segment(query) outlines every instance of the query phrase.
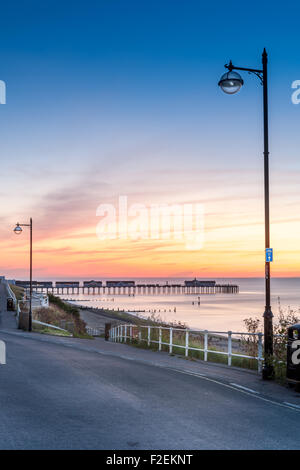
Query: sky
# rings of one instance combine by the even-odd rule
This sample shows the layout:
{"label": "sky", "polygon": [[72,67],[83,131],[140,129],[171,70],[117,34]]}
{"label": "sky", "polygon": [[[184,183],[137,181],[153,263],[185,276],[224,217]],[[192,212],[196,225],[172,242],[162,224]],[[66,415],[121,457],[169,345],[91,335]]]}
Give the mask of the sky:
{"label": "sky", "polygon": [[[17,237],[13,232],[15,222],[26,223],[33,217],[34,278],[185,277],[247,277],[264,275],[264,236],[262,88],[257,77],[243,73],[244,85],[239,93],[233,96],[226,95],[218,88],[218,81],[230,59],[238,66],[260,68],[262,51],[265,46],[269,55],[270,159],[270,195],[271,245],[274,250],[273,276],[300,276],[299,217],[300,143],[300,106],[292,103],[292,83],[300,78],[299,53],[299,6],[291,2],[278,5],[273,2],[254,1],[250,3],[183,1],[86,0],[82,1],[16,1],[1,6],[0,29],[0,79],[6,83],[6,104],[0,104],[0,200],[1,273],[10,278],[24,279],[28,278],[29,234],[27,228]],[[147,236],[145,222],[153,205],[183,208],[185,204],[202,206],[201,244],[188,249],[185,240],[161,229],[158,237]],[[119,223],[119,196],[127,198],[129,210],[127,224],[134,224],[140,237],[126,237]],[[99,224],[105,220],[104,207],[114,208],[115,220],[108,223],[107,236],[99,236]]]}

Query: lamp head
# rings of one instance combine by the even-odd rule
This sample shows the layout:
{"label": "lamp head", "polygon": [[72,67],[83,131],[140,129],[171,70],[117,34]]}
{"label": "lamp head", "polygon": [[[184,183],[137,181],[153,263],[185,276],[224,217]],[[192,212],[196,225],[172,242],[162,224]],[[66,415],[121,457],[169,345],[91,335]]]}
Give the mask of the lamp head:
{"label": "lamp head", "polygon": [[14,233],[18,235],[22,233],[22,229],[19,223],[17,223],[15,228],[14,229]]}
{"label": "lamp head", "polygon": [[241,77],[238,73],[233,71],[229,69],[229,71],[223,74],[218,84],[223,91],[227,94],[234,94],[238,92],[244,83],[243,79]]}

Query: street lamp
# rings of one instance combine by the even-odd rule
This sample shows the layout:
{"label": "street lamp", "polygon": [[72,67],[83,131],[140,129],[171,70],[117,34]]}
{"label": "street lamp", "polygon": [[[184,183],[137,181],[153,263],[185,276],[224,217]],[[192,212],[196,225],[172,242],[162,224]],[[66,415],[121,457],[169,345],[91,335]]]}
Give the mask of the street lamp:
{"label": "street lamp", "polygon": [[22,227],[30,227],[30,294],[29,315],[29,321],[28,330],[32,332],[32,218],[30,218],[30,223],[28,224],[21,224],[17,223],[14,229],[14,233],[18,235],[19,235],[23,232]]}
{"label": "street lamp", "polygon": [[266,302],[264,314],[264,353],[265,357],[263,371],[262,375],[264,379],[272,378],[274,374],[273,366],[271,362],[273,354],[273,316],[270,303],[270,259],[267,255],[267,249],[270,249],[270,235],[269,212],[269,159],[268,124],[268,91],[267,68],[268,59],[266,49],[264,49],[262,56],[262,69],[258,69],[238,67],[234,66],[231,61],[225,67],[228,71],[221,78],[218,84],[223,91],[228,94],[233,94],[238,92],[244,83],[239,73],[232,71],[234,70],[245,71],[258,77],[263,87],[263,109],[264,131],[264,195],[265,217],[265,246],[266,250],[265,267],[265,294]]}

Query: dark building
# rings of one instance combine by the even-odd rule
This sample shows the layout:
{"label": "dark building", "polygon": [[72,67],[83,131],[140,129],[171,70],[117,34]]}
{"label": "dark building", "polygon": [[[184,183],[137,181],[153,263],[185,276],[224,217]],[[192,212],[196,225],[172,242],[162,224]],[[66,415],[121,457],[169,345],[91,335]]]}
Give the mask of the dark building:
{"label": "dark building", "polygon": [[102,281],[96,281],[93,280],[89,281],[84,281],[83,283],[83,287],[101,287],[102,285]]}
{"label": "dark building", "polygon": [[56,281],[55,285],[57,286],[55,287],[79,287],[80,283],[79,281]]}
{"label": "dark building", "polygon": [[135,287],[135,281],[106,281],[106,287]]}
{"label": "dark building", "polygon": [[[53,285],[52,281],[32,281],[32,286],[35,287],[51,288]],[[28,281],[24,281],[16,280],[15,283],[16,286],[24,287],[28,287],[30,286],[30,282]]]}
{"label": "dark building", "polygon": [[204,280],[197,280],[196,278],[193,280],[186,280],[185,282],[185,286],[188,287],[213,287],[216,285],[216,281]]}
{"label": "dark building", "polygon": [[[16,286],[25,287],[23,288],[28,287],[29,287],[30,283],[29,281],[24,281],[16,280],[15,283]],[[32,281],[32,285],[35,285],[36,283],[36,281]]]}

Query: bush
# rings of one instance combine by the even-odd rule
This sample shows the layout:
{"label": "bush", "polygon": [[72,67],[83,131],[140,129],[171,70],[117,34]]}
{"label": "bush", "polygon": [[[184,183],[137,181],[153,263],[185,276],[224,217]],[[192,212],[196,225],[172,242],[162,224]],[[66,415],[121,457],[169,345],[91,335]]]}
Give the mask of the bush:
{"label": "bush", "polygon": [[74,328],[72,328],[74,337],[87,338],[91,338],[86,331],[86,324],[80,317],[80,313],[78,307],[66,303],[59,298],[52,294],[48,294],[49,298],[50,306],[49,308],[43,308],[35,309],[34,312],[35,318],[43,322],[62,327],[61,322],[63,320],[74,324]]}
{"label": "bush", "polygon": [[80,315],[78,307],[66,303],[58,297],[53,295],[54,294],[48,294],[49,300],[50,303],[55,305],[57,306],[66,312],[70,314],[79,318],[80,318]]}
{"label": "bush", "polygon": [[[289,307],[285,309],[281,308],[280,298],[278,298],[278,319],[274,323],[273,327],[274,335],[274,353],[271,359],[275,373],[275,378],[281,382],[285,380],[286,372],[286,358],[287,336],[288,328],[292,325],[300,322],[300,309],[294,310]],[[263,331],[263,320],[258,318],[246,318],[244,322],[248,332],[251,333],[258,333]],[[258,338],[257,336],[251,336],[244,341],[249,355],[256,355],[252,353],[257,350]]]}

